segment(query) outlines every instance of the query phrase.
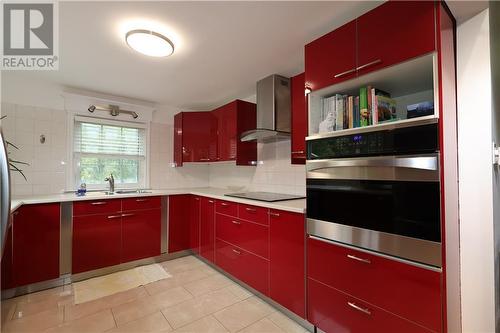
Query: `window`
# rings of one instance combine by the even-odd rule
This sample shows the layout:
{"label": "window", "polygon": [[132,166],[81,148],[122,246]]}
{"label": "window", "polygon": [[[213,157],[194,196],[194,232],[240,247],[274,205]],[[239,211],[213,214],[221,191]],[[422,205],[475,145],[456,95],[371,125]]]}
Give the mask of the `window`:
{"label": "window", "polygon": [[74,130],[74,162],[75,170],[74,175],[75,185],[78,186],[82,183],[86,183],[88,189],[104,189],[108,183],[103,180],[112,173],[115,180],[115,188],[146,188],[146,126],[141,124],[130,124],[122,122],[82,117],[75,117]]}

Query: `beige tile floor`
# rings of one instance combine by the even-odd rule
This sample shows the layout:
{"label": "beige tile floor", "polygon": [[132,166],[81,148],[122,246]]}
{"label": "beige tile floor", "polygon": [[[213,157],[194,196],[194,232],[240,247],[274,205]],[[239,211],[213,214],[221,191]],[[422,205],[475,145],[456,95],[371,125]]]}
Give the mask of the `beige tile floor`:
{"label": "beige tile floor", "polygon": [[2,301],[1,306],[1,332],[79,332],[83,333],[98,332],[220,332],[271,333],[278,332],[303,333],[308,331],[259,298],[213,269],[193,256],[190,256],[160,263],[171,277],[126,291],[77,305],[74,304],[73,289],[71,285],[55,288]]}

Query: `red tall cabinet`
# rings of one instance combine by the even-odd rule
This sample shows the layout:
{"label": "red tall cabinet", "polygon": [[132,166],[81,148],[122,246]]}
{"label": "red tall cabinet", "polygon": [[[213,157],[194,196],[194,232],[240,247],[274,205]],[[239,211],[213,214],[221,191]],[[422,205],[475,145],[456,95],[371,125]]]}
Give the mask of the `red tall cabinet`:
{"label": "red tall cabinet", "polygon": [[214,262],[215,258],[215,199],[207,198],[202,196],[201,200],[200,227],[200,255],[211,262]]}
{"label": "red tall cabinet", "polygon": [[306,147],[305,138],[307,135],[308,128],[307,97],[305,93],[305,73],[302,73],[291,78],[291,121],[292,125],[291,142],[291,164],[305,164],[306,156]]}
{"label": "red tall cabinet", "polygon": [[190,249],[190,229],[191,207],[191,195],[171,195],[169,198],[169,207],[168,212],[169,216],[168,227],[168,252],[170,253]]}

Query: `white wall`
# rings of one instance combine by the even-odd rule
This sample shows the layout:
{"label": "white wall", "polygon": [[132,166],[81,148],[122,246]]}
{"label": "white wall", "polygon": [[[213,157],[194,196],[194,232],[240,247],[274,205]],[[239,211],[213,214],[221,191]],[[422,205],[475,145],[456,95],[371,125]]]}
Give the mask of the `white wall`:
{"label": "white wall", "polygon": [[494,284],[493,208],[492,177],[492,155],[491,151],[492,133],[491,83],[488,9],[457,26],[457,74],[459,173],[461,270],[462,332],[495,332]]}
{"label": "white wall", "polygon": [[258,160],[262,163],[255,167],[251,166],[235,166],[234,163],[230,164],[226,163],[217,163],[210,165],[210,186],[214,187],[225,188],[228,186],[238,186],[250,191],[264,191],[284,193],[301,195],[305,195],[306,176],[304,165],[291,165],[290,160],[291,151],[290,146],[290,141],[283,141],[275,143],[258,144]]}

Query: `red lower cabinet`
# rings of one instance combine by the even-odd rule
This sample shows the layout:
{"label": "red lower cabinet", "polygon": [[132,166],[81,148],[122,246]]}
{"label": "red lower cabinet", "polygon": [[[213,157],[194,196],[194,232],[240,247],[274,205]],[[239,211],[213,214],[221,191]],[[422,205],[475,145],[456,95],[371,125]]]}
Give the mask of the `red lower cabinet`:
{"label": "red lower cabinet", "polygon": [[303,214],[299,214],[274,210],[270,210],[270,297],[304,319],[306,314],[305,293],[305,218]]}
{"label": "red lower cabinet", "polygon": [[194,253],[199,254],[200,250],[200,228],[201,198],[198,196],[191,196],[190,201],[190,207],[189,228],[189,232],[190,236],[189,241],[189,247]]}
{"label": "red lower cabinet", "polygon": [[121,261],[126,262],[144,258],[157,256],[161,254],[161,208],[124,212],[122,215],[122,242]]}
{"label": "red lower cabinet", "polygon": [[200,229],[200,255],[209,261],[214,263],[214,258],[215,226],[215,200],[213,199],[203,197],[201,198]]}
{"label": "red lower cabinet", "polygon": [[309,238],[307,243],[308,263],[307,273],[308,277],[363,300],[437,332],[442,332],[441,281],[442,277],[440,272],[389,259],[373,254],[315,239]]}
{"label": "red lower cabinet", "polygon": [[20,286],[47,280],[55,279],[59,277],[59,251],[60,229],[60,203],[52,203],[50,204],[44,204],[24,205],[17,210],[14,217],[12,233],[13,232],[12,256],[13,277],[15,285]]}
{"label": "red lower cabinet", "polygon": [[216,251],[215,255],[217,267],[218,266],[230,274],[257,290],[266,295],[269,295],[269,261],[221,240],[217,239],[216,242]]}
{"label": "red lower cabinet", "polygon": [[13,227],[9,226],[6,235],[4,247],[2,255],[1,264],[1,290],[8,289],[15,287],[14,281],[13,270],[13,241],[12,228]]}
{"label": "red lower cabinet", "polygon": [[73,218],[73,241],[72,246],[73,250],[72,261],[72,272],[77,273],[119,264],[121,261],[122,231],[121,222],[121,213],[113,213],[111,214],[103,214],[83,216],[78,216]]}
{"label": "red lower cabinet", "polygon": [[373,333],[414,333],[433,332],[425,328],[414,323],[369,304],[324,284],[313,279],[308,279],[308,320],[322,330],[328,333],[364,333],[368,332]]}
{"label": "red lower cabinet", "polygon": [[189,249],[190,245],[190,213],[191,195],[173,195],[169,197],[169,204],[168,239],[168,252],[170,253]]}

